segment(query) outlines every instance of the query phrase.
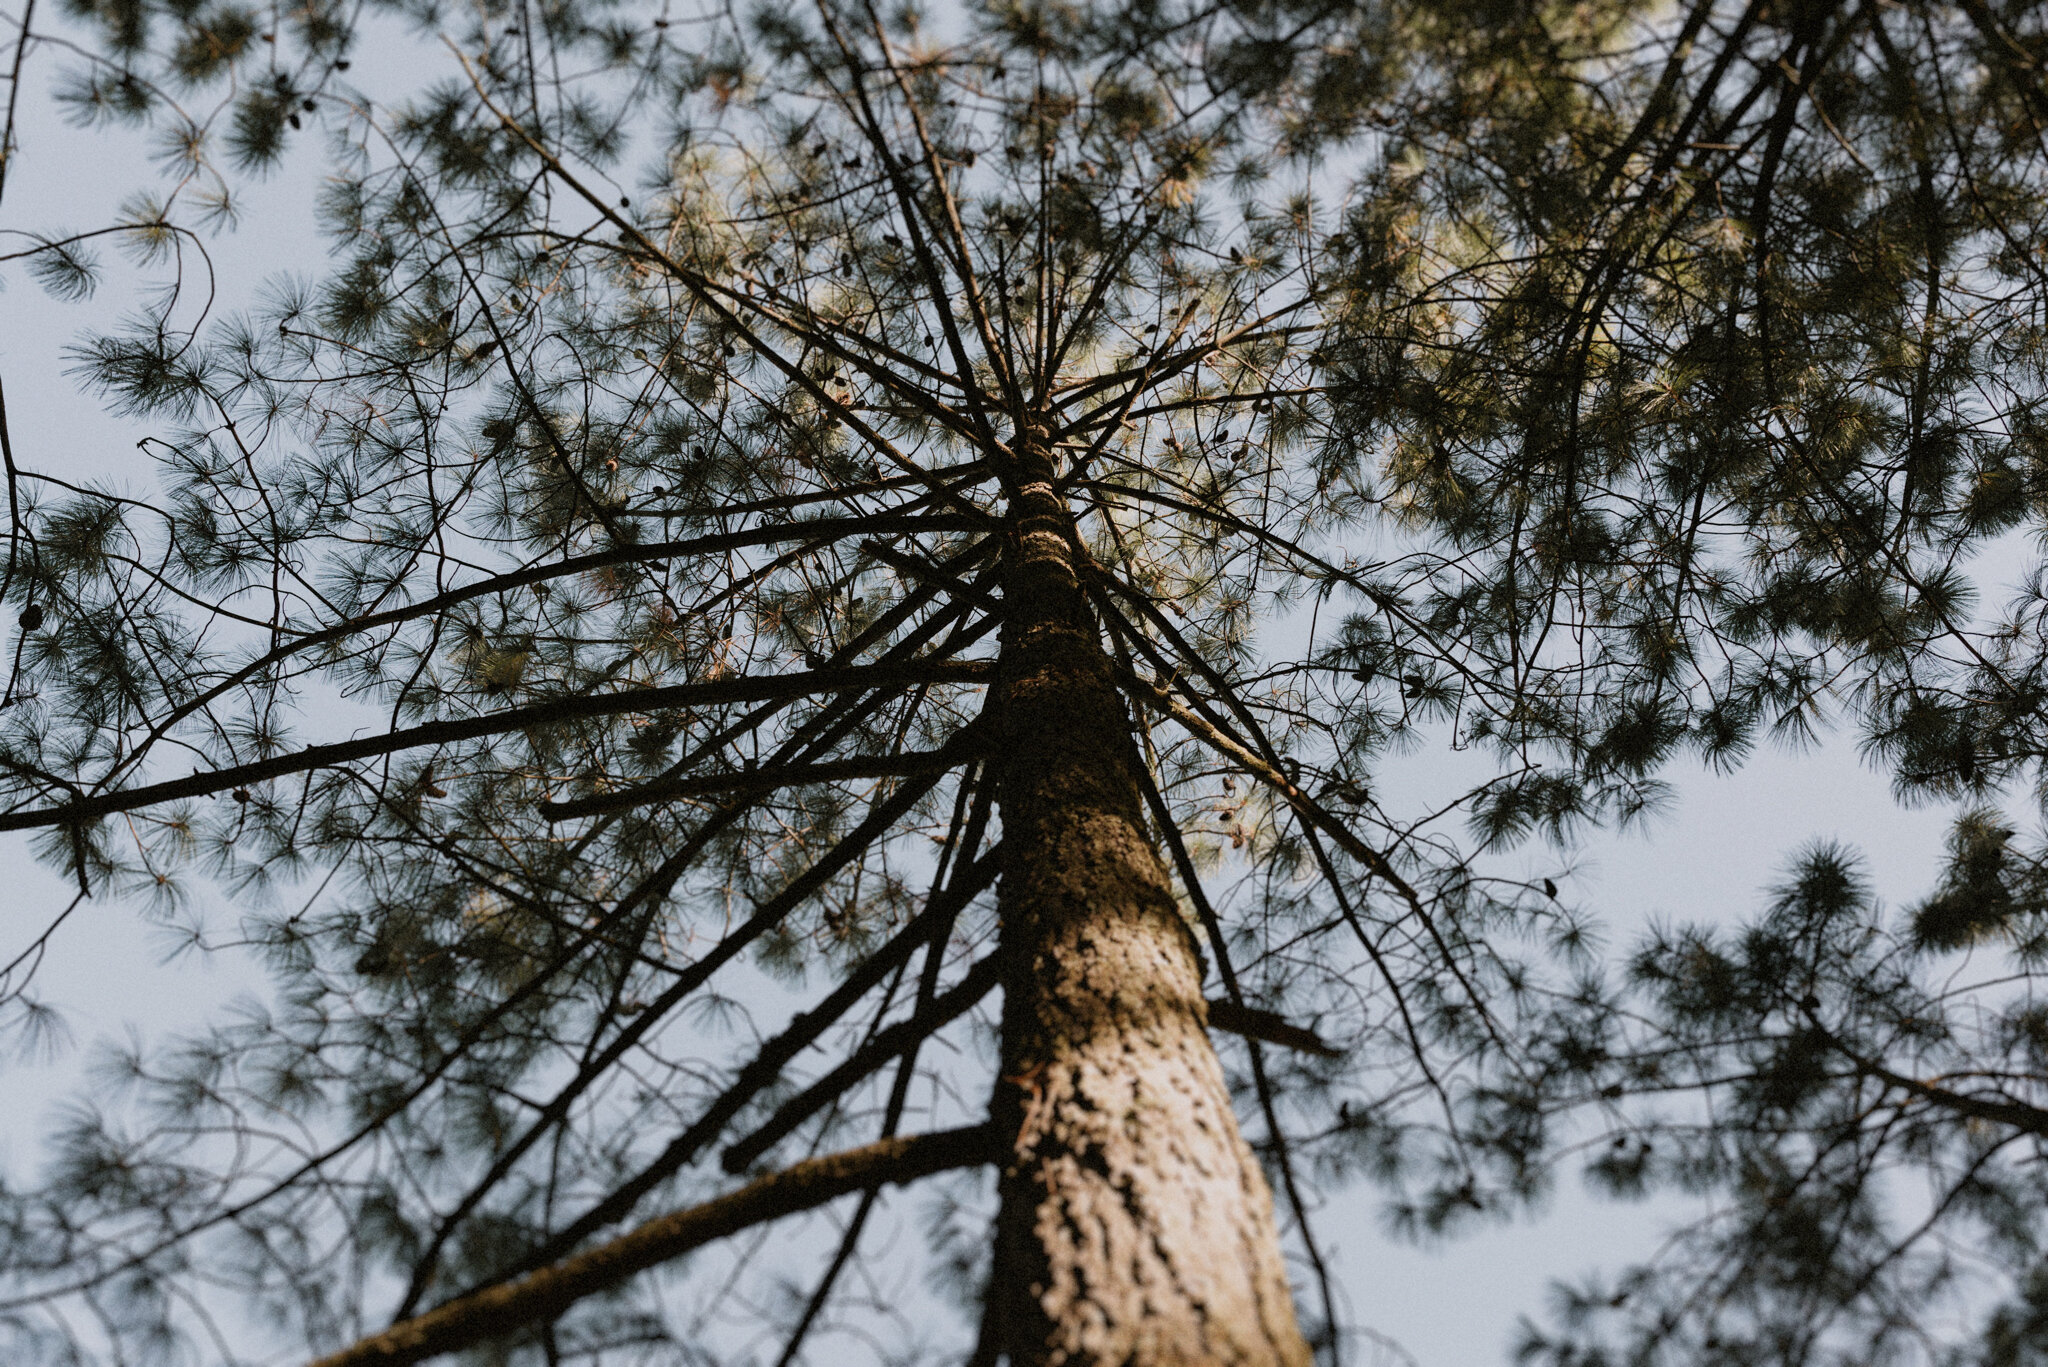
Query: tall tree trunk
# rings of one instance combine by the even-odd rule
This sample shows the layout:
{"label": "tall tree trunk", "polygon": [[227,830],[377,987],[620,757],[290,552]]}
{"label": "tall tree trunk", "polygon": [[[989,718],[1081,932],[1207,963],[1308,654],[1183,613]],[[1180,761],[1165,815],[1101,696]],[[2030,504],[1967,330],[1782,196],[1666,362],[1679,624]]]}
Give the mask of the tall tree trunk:
{"label": "tall tree trunk", "polygon": [[1199,957],[1144,819],[1132,727],[1077,579],[1072,516],[1056,492],[1044,439],[1034,432],[1021,441],[1006,562],[999,776],[1005,862],[999,894],[1004,982],[1002,1066],[992,1111],[999,1133],[1015,1137],[1003,1160],[987,1343],[1016,1366],[1189,1367],[1193,1364],[1305,1365],[1311,1357],[1298,1328],[1266,1182],[1238,1127],[1206,1026]]}

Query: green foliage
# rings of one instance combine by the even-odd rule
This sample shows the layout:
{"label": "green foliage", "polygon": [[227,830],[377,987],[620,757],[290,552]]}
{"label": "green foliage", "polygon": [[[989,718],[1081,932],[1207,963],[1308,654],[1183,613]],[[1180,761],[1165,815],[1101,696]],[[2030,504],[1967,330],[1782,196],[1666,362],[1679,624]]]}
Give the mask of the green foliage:
{"label": "green foliage", "polygon": [[[2041,150],[2026,130],[2040,111],[2014,55],[2039,40],[2027,11],[1808,6],[1790,20],[1701,4],[1670,20],[1697,38],[1636,64],[1611,57],[1626,10],[1447,12],[1428,101],[1388,115],[1389,156],[1366,176],[1341,241],[1347,308],[1328,353],[1336,396],[1362,447],[1387,449],[1388,499],[1454,542],[1434,596],[1485,604],[1466,627],[1478,684],[1500,680],[1517,705],[1480,725],[1503,745],[1578,751],[1590,773],[1622,776],[1681,747],[1738,754],[1758,730],[1801,735],[1824,707],[1844,705],[1909,793],[1992,792],[2042,752],[2035,687],[2043,641],[2020,602],[2003,625],[1981,621],[1959,563],[1991,539],[2040,518],[2033,433],[2042,396],[2029,319],[2041,284],[2036,266],[2012,255],[2043,214]],[[1555,672],[1554,690],[1521,687]]]}
{"label": "green foliage", "polygon": [[[1960,818],[1942,891],[1908,916],[1886,916],[1851,854],[1828,846],[1804,853],[1762,917],[1731,932],[1693,926],[1661,931],[1639,948],[1626,983],[1598,995],[1599,1052],[1555,1050],[1562,1105],[1574,1088],[1605,1111],[1612,1138],[1583,1169],[1594,1186],[1630,1198],[1665,1190],[1709,1194],[1711,1215],[1683,1231],[1657,1261],[1605,1283],[1566,1290],[1554,1329],[1524,1328],[1523,1361],[1852,1363],[1921,1361],[2008,1362],[2026,1351],[2041,1262],[2039,1146],[2048,1135],[2048,1109],[2041,1108],[2039,1010],[2027,987],[2042,964],[2042,852],[2024,852],[1987,812]],[[1983,1324],[1976,1344],[1931,1327],[1959,1321]]]}

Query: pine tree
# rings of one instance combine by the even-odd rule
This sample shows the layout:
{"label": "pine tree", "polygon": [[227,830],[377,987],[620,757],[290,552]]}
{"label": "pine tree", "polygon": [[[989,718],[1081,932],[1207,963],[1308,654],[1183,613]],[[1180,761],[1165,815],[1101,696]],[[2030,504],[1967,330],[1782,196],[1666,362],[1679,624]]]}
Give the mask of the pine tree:
{"label": "pine tree", "polygon": [[[1508,939],[1528,916],[1370,798],[1369,756],[1452,704],[1411,665],[1398,566],[1366,570],[1323,553],[1360,494],[1314,375],[1320,244],[1333,216],[1268,103],[1212,86],[1203,61],[1231,21],[996,9],[949,37],[863,7],[657,18],[571,4],[526,15],[447,15],[455,77],[381,107],[344,86],[345,53],[389,38],[316,10],[271,33],[240,12],[116,7],[89,13],[120,65],[89,67],[71,96],[87,114],[167,124],[215,213],[229,212],[243,176],[306,148],[305,113],[327,127],[334,268],[196,336],[157,313],[86,342],[80,363],[106,400],[150,427],[152,501],[23,476],[7,600],[31,603],[6,701],[7,830],[36,830],[85,895],[140,888],[170,912],[193,880],[226,887],[279,976],[279,1008],[181,1049],[115,1061],[136,1100],[61,1135],[57,1176],[10,1207],[10,1315],[27,1345],[152,1350],[205,1322],[210,1274],[341,1362],[402,1362],[507,1336],[553,1361],[684,1333],[599,1294],[700,1244],[859,1193],[816,1288],[769,1318],[792,1360],[856,1261],[878,1187],[969,1167],[997,1174],[992,1232],[963,1268],[984,1362],[1306,1363],[1268,1169],[1320,1280],[1286,1116],[1331,1103],[1336,1031],[1380,1059],[1379,1112],[1323,1136],[1337,1158],[1397,1145],[1408,1098],[1450,1099],[1438,1051],[1482,1059],[1513,1033]],[[141,206],[115,239],[160,254],[192,232],[173,201]],[[1246,1142],[1210,1029],[1234,1031],[1266,1162]],[[53,285],[89,288],[87,242],[53,239],[30,257]],[[1269,667],[1254,629],[1303,618],[1308,647]],[[1318,604],[1340,590],[1388,616],[1318,631]],[[764,973],[801,1004],[782,1025],[750,1029]],[[1447,1158],[1439,1207],[1472,1205],[1477,1157]],[[76,1341],[35,1317],[68,1304],[98,1317]],[[991,1049],[962,1026],[1000,989]],[[209,118],[171,102],[178,89],[225,93]]]}
{"label": "pine tree", "polygon": [[[1480,860],[1520,838],[1643,813],[1685,749],[1721,764],[1842,710],[1911,791],[1993,797],[2038,769],[2043,642],[2027,599],[1988,628],[1972,619],[1964,556],[2038,517],[2039,19],[2024,5],[1355,5],[650,12],[604,6],[255,12],[117,0],[78,7],[92,52],[64,96],[85,120],[155,127],[177,182],[100,235],[167,271],[280,158],[326,155],[332,268],[196,333],[160,298],[79,353],[105,400],[146,426],[153,494],[131,499],[8,460],[13,531],[1,600],[21,606],[0,732],[8,812],[88,894],[138,893],[175,918],[188,885],[226,888],[279,980],[279,1008],[179,1048],[113,1060],[130,1100],[74,1124],[45,1185],[7,1195],[7,1321],[26,1351],[161,1352],[231,1303],[343,1362],[399,1361],[491,1342],[543,1359],[687,1352],[721,1314],[773,1330],[784,1363],[833,1324],[885,1183],[931,1180],[950,1202],[928,1245],[956,1265],[976,1362],[1299,1362],[1338,1345],[1309,1179],[1365,1171],[1399,1185],[1398,1222],[1443,1229],[1541,1191],[1561,1163],[1559,1119],[1677,1087],[1710,1099],[1739,1054],[1741,1106],[1715,1112],[1675,1179],[1778,1193],[1863,1238],[1820,1251],[1772,1214],[1727,1241],[1753,1334],[1687,1311],[1643,1318],[1635,1349],[1804,1362],[1844,1341],[1808,1327],[1814,1302],[1881,1311],[1872,1354],[1925,1333],[1883,1260],[1859,1283],[1888,1197],[1858,1153],[1968,1168],[1997,1097],[1973,1089],[1922,1142],[1896,1126],[1829,1149],[1874,1077],[1921,1105],[1950,1064],[1939,1049],[1893,1058],[1866,1032],[1927,1019],[1927,965],[1866,962],[1876,911],[1832,855],[1812,861],[1761,933],[1830,966],[1786,1005],[1782,954],[1659,942],[1613,987],[1555,887]],[[1956,875],[1902,935],[1922,955],[2012,932],[2040,900],[1984,815],[1959,827]],[[855,1199],[814,1282],[682,1318],[646,1272],[711,1244],[735,1251],[685,1284],[770,1278],[787,1216]],[[1419,740],[1499,757],[1490,782],[1421,818],[1381,799],[1383,757]],[[382,103],[350,85],[353,64],[414,32],[448,36],[445,70]],[[92,288],[96,237],[47,235],[19,257],[57,292]],[[1302,1335],[1269,1178],[1321,1307]],[[1845,1165],[1758,1186],[1756,1163],[1816,1145]],[[2022,1360],[2035,1290],[1986,1335],[1988,1361]],[[1662,1171],[1641,1141],[1595,1168],[1624,1191]],[[2039,1210],[2023,1177],[2004,1187],[2003,1231]],[[1615,1309],[1704,1284],[1645,1275]],[[1632,1110],[1632,1134],[1689,1137],[1685,1125]],[[1529,1348],[1588,1361],[1569,1333]]]}

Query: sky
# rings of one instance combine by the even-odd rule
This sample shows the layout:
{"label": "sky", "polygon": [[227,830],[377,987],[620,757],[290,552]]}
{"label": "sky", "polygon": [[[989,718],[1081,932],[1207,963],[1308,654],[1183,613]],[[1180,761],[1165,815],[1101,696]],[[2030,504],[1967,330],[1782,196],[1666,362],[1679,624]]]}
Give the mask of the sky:
{"label": "sky", "polygon": [[[1529,846],[1521,855],[1531,877],[1556,875],[1563,899],[1594,911],[1623,945],[1652,918],[1727,923],[1754,912],[1791,854],[1808,842],[1833,839],[1860,848],[1881,895],[1897,906],[1931,888],[1949,812],[1901,809],[1847,740],[1837,736],[1804,754],[1765,750],[1732,776],[1676,771],[1674,803],[1635,833],[1601,836],[1572,851]],[[1506,1226],[1423,1249],[1387,1238],[1371,1188],[1323,1193],[1319,1225],[1352,1317],[1399,1344],[1422,1367],[1456,1367],[1504,1361],[1518,1316],[1540,1312],[1549,1282],[1620,1264],[1652,1250],[1686,1209],[1673,1203],[1646,1208],[1594,1199],[1566,1181],[1543,1210]],[[263,991],[261,973],[232,954],[165,958],[168,941],[133,907],[95,898],[56,937],[39,979],[39,994],[64,1012],[74,1046],[49,1060],[0,1055],[0,1172],[23,1174],[35,1165],[38,1131],[82,1084],[92,1041],[133,1033],[155,1041],[202,1024],[236,995]],[[122,312],[123,293],[118,273],[92,304],[51,301],[17,271],[0,266],[0,367],[20,462],[140,487],[148,477],[135,443],[149,430],[108,414],[69,377],[62,348],[84,327]],[[147,165],[131,143],[61,125],[33,85],[23,91],[21,148],[0,207],[0,231],[101,221],[126,189],[148,180]],[[278,271],[316,272],[324,256],[309,211],[316,169],[309,158],[287,166],[252,202],[244,227],[212,243],[222,263],[226,306]],[[0,837],[0,962],[9,957],[71,899],[72,886],[30,860],[20,837]],[[1455,790],[1460,774],[1440,751],[1408,758],[1381,797]],[[18,603],[0,610],[0,647],[10,646]],[[1375,1362],[1370,1346],[1353,1361]]]}

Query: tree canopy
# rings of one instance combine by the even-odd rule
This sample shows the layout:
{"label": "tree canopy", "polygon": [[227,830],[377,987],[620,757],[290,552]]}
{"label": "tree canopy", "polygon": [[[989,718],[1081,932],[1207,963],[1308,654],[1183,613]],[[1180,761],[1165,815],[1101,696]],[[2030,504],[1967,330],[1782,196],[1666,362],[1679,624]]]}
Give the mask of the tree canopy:
{"label": "tree canopy", "polygon": [[[92,293],[110,249],[142,280],[124,325],[69,339],[81,379],[143,438],[117,481],[85,482],[9,438],[0,820],[77,886],[262,954],[275,1001],[200,1038],[118,1054],[33,1181],[4,1189],[0,1322],[28,1358],[411,1361],[465,1347],[537,1361],[937,1356],[987,1363],[1339,1360],[1347,1339],[1310,1213],[1331,1182],[1383,1181],[1397,1228],[1432,1233],[1513,1208],[1578,1169],[1616,1193],[1705,1192],[1714,1213],[1666,1259],[1578,1293],[1524,1345],[1532,1361],[2026,1362],[2048,1350],[2040,1235],[2042,855],[2018,835],[2044,756],[2041,399],[2044,19],[2025,4],[1300,3],[683,8],[590,1],[298,8],[76,0],[14,15],[2,196],[21,99],[56,98],[94,137],[150,139],[164,174],[104,226],[59,233],[61,208],[0,197],[5,262],[64,298]],[[1755,744],[1851,732],[1907,799],[1959,805],[1947,881],[1893,917],[1840,849],[1811,849],[1753,925],[1661,928],[1620,956],[1517,848],[1654,811],[1675,764],[1739,765]],[[279,166],[315,159],[330,257],[285,280],[236,280],[226,234]],[[1452,749],[1488,772],[1449,806],[1418,803],[1390,773],[1394,755]],[[861,1252],[888,1182],[934,1189],[881,1272]],[[64,935],[62,906],[17,935],[6,1002],[32,1028],[36,935]],[[927,1282],[960,1303],[956,1324],[891,1311],[889,1299]]]}

